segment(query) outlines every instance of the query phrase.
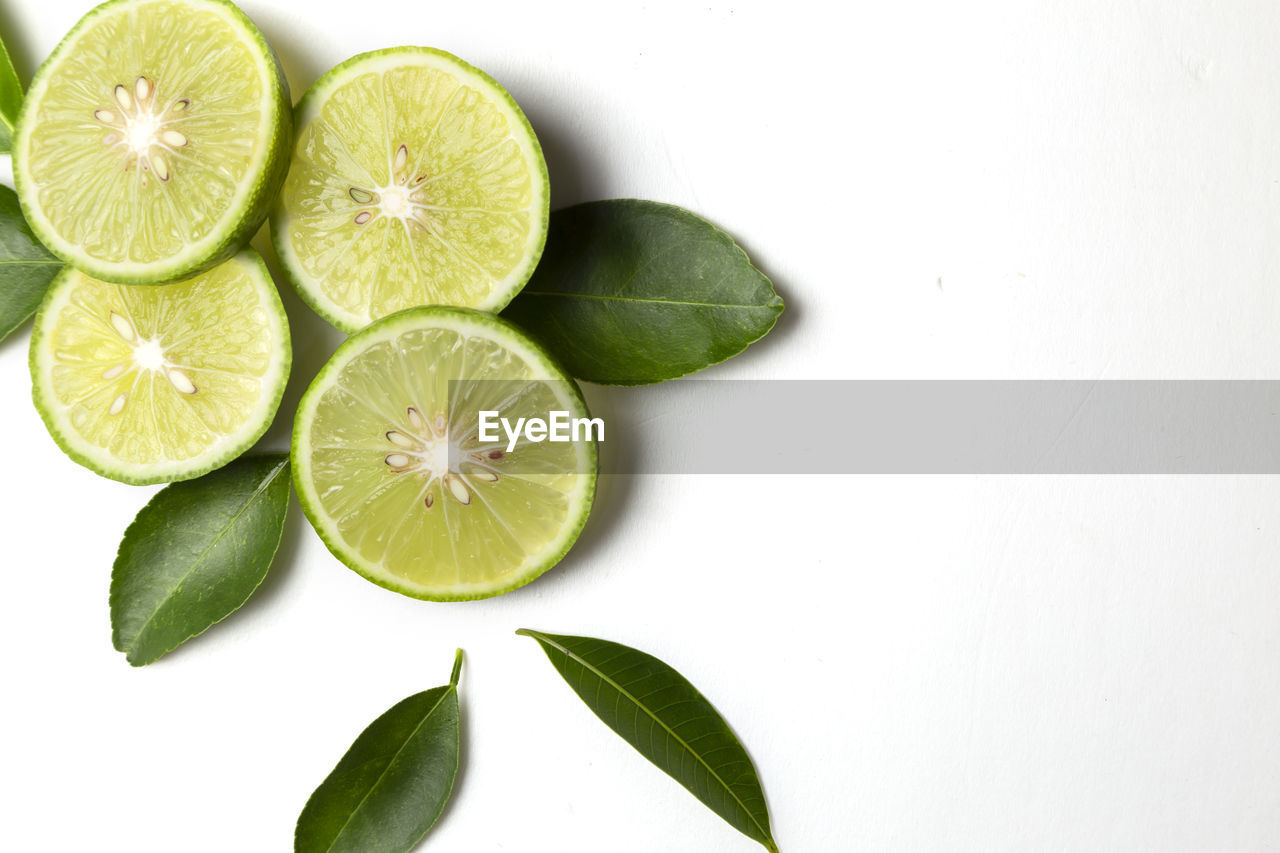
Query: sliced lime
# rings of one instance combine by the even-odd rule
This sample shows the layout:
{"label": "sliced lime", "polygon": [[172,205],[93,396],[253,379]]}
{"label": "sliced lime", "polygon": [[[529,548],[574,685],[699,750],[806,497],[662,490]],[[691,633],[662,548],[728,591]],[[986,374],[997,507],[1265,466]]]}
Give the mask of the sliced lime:
{"label": "sliced lime", "polygon": [[21,112],[14,147],[14,176],[24,212],[37,236],[56,254],[89,274],[111,281],[146,284],[182,278],[230,257],[260,226],[284,175],[291,122],[288,93],[278,64],[259,31],[237,7],[224,0],[111,0],[88,13],[70,32],[36,74]]}
{"label": "sliced lime", "polygon": [[579,535],[590,509],[596,478],[596,435],[561,443],[521,439],[513,449],[504,435],[497,441],[483,441],[476,429],[481,411],[498,411],[513,424],[520,416],[546,418],[556,410],[575,420],[588,417],[579,390],[549,356],[514,326],[487,314],[460,308],[430,307],[406,310],[378,322],[343,343],[300,401],[292,448],[295,486],[304,511],[331,551],[349,567],[378,584],[410,596],[436,600],[463,600],[497,595],[528,583],[559,561]]}
{"label": "sliced lime", "polygon": [[509,94],[490,77],[446,52],[408,46],[359,55],[330,70],[313,85],[299,104],[293,160],[273,222],[273,239],[283,265],[303,298],[320,314],[343,330],[352,333],[378,318],[412,306],[446,304],[495,311],[505,306],[530,276],[545,243],[549,200],[545,162],[532,128]]}
{"label": "sliced lime", "polygon": [[189,479],[220,466],[242,453],[264,433],[280,402],[291,362],[289,331],[281,302],[260,256],[249,250],[198,276],[163,287],[108,284],[68,267],[59,275],[46,296],[34,326],[30,354],[34,401],[53,437],[69,457],[104,476],[129,483],[144,484]]}

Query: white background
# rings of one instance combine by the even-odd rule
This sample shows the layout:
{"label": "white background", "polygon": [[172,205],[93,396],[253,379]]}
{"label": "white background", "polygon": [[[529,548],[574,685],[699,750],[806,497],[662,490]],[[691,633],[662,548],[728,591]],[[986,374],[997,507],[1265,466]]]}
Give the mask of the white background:
{"label": "white background", "polygon": [[[331,558],[294,508],[281,557],[265,587],[239,614],[151,667],[134,671],[111,649],[107,604],[110,566],[121,531],[153,491],[104,481],[61,456],[29,403],[25,328],[0,346],[1,435],[5,450],[0,807],[8,851],[287,851],[299,808],[363,726],[399,698],[445,681],[455,645],[464,647],[465,762],[453,802],[424,847],[444,851],[748,853],[755,848],[596,721],[517,627],[596,635],[639,646],[674,664],[716,703],[754,754],[783,850],[1259,850],[1280,848],[1280,483],[1271,478],[652,477],[605,485],[587,532],[562,565],[529,587],[489,602],[443,605],[412,601],[369,584]],[[789,308],[770,338],[708,378],[1278,378],[1280,298],[1280,16],[1271,2],[1124,0],[690,4],[248,0],[244,6],[279,50],[296,98],[321,71],[356,52],[407,42],[447,48],[494,74],[526,109],[547,150],[555,204],[635,195],[683,204],[727,227],[775,280]],[[60,0],[10,0],[0,18],[24,79],[88,5]],[[296,343],[295,375],[269,444],[282,448],[291,406],[338,338],[286,292]],[[771,412],[780,432],[814,429],[792,412]],[[604,410],[615,391],[590,394]]]}

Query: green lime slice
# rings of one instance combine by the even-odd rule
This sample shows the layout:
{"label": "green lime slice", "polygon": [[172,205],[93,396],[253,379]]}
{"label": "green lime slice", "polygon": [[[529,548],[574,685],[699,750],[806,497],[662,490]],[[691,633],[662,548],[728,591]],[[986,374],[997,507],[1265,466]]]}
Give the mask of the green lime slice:
{"label": "green lime slice", "polygon": [[549,356],[516,327],[490,315],[462,308],[426,307],[403,311],[377,322],[344,342],[302,398],[295,423],[292,453],[295,487],[305,513],[331,551],[345,564],[373,582],[409,596],[435,600],[463,600],[495,596],[524,585],[558,562],[578,537],[589,512],[596,481],[596,435],[569,442],[531,441],[523,436],[513,449],[504,434],[496,441],[483,441],[477,427],[480,411],[495,410],[514,423],[518,417],[543,417],[557,410],[574,419],[589,417],[579,390]]}
{"label": "green lime slice", "polygon": [[281,302],[261,257],[246,249],[234,258],[195,277],[163,287],[108,284],[68,267],[54,281],[36,318],[29,352],[34,401],[53,438],[72,459],[106,477],[128,483],[145,484],[190,479],[222,465],[244,452],[264,433],[280,403],[291,362],[289,330]]}
{"label": "green lime slice", "polygon": [[284,267],[302,297],[324,318],[349,334],[384,316],[412,306],[444,304],[496,311],[506,305],[530,277],[545,244],[549,201],[546,165],[531,126],[510,95],[490,77],[446,52],[406,46],[359,55],[330,70],[312,86],[297,107],[294,155],[273,222],[273,240]]}
{"label": "green lime slice", "polygon": [[260,226],[284,176],[291,123],[290,102],[282,72],[260,32],[236,6],[223,0],[111,0],[88,13],[67,35],[34,77],[20,116],[13,150],[15,182],[26,217],[40,240],[57,255],[87,273],[109,281],[146,285],[177,279],[208,268],[234,254]]}

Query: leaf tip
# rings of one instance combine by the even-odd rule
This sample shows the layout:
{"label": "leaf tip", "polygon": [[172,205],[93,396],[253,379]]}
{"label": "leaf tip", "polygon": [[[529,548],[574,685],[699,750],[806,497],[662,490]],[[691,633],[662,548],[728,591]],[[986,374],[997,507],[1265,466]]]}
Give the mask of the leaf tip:
{"label": "leaf tip", "polygon": [[125,636],[123,632],[117,628],[112,631],[112,646],[114,650],[124,655],[127,662],[134,667],[144,666],[151,661],[144,660],[139,653],[136,638],[131,639]]}

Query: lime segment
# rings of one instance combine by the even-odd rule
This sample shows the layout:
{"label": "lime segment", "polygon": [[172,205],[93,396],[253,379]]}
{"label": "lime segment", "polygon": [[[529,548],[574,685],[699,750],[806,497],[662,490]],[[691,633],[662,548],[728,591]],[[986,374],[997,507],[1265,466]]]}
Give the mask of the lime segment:
{"label": "lime segment", "polygon": [[289,100],[278,65],[260,33],[235,6],[222,0],[113,0],[86,14],[36,74],[20,117],[14,151],[16,184],[28,221],[50,250],[84,271],[109,281],[154,283],[183,277],[229,257],[260,225],[283,176],[290,122]]}
{"label": "lime segment", "polygon": [[295,423],[293,458],[295,485],[305,512],[332,552],[350,567],[376,583],[414,597],[438,600],[482,599],[524,585],[557,562],[577,538],[589,512],[596,476],[596,437],[581,433],[576,441],[486,440],[476,431],[480,411],[498,411],[511,422],[559,411],[572,418],[588,418],[579,390],[539,347],[507,322],[467,309],[431,307],[406,310],[376,323],[343,343],[303,397]]}
{"label": "lime segment", "polygon": [[449,54],[428,48],[395,48],[357,56],[329,71],[310,89],[298,106],[294,155],[272,229],[278,254],[296,287],[314,309],[344,331],[353,332],[377,318],[417,305],[446,304],[496,311],[506,304],[529,278],[545,243],[549,202],[545,164],[534,133],[510,95],[490,77]]}
{"label": "lime segment", "polygon": [[291,360],[288,328],[281,303],[261,258],[248,249],[233,259],[189,280],[162,287],[107,284],[68,267],[54,282],[35,322],[30,357],[35,403],[55,440],[74,460],[107,477],[131,483],[157,483],[192,478],[228,462],[246,449],[265,432],[281,399]]}

